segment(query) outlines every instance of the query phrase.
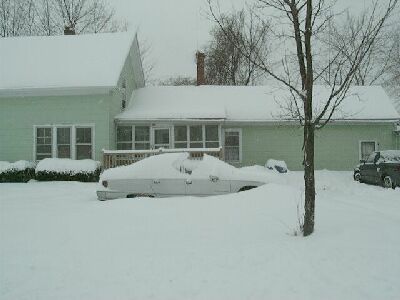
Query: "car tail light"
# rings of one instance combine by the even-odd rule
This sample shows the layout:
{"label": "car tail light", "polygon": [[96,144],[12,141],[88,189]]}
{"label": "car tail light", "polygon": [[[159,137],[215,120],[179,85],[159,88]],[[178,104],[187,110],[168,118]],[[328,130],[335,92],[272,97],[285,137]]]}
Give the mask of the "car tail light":
{"label": "car tail light", "polygon": [[102,185],[106,188],[108,187],[108,181],[104,181],[106,180],[102,181]]}

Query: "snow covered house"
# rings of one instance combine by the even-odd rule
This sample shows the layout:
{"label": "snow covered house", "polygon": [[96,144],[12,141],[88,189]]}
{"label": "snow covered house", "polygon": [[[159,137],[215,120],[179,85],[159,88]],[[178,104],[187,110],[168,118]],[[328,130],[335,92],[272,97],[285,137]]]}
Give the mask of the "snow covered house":
{"label": "snow covered house", "polygon": [[[270,87],[197,86],[183,87],[145,87],[137,38],[128,33],[69,36],[4,38],[0,40],[0,161],[39,160],[50,157],[103,160],[102,149],[115,150],[112,155],[119,158],[133,150],[146,154],[150,149],[165,148],[178,148],[205,149],[222,147],[222,156],[227,162],[240,166],[265,163],[268,159],[286,160],[290,170],[302,169],[302,144],[303,132],[297,121],[284,116],[283,107],[289,91]],[[400,149],[399,114],[381,87],[354,87],[327,127],[316,133],[316,165],[318,169],[348,170],[376,149]],[[327,87],[315,87],[316,110],[323,105],[318,100],[326,99]]]}
{"label": "snow covered house", "polygon": [[137,39],[133,33],[113,33],[70,36],[1,38],[0,43],[0,161],[35,160],[51,157],[81,159],[90,158],[100,160],[102,148],[109,149],[115,148],[115,133],[114,118],[127,104],[135,90],[145,85]]}

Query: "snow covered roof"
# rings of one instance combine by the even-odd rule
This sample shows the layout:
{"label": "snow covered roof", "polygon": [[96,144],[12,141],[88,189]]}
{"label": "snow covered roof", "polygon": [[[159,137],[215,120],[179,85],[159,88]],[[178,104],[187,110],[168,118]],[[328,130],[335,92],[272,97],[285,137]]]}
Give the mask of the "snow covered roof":
{"label": "snow covered roof", "polygon": [[[163,87],[148,87],[140,89],[133,95],[127,110],[115,117],[119,120],[148,120],[171,119],[175,120],[192,119],[220,119],[230,121],[280,121],[287,118],[283,117],[284,111],[283,107],[289,98],[287,89],[280,89],[269,86],[253,86],[249,87],[237,86],[193,86],[177,87],[165,86]],[[383,89],[379,86],[357,87],[350,88],[348,95],[334,115],[332,119],[341,120],[395,120],[400,118],[391,101]],[[314,93],[314,107],[316,111],[321,110],[329,94],[329,87],[323,86],[315,86]]]}
{"label": "snow covered roof", "polygon": [[125,61],[135,37],[133,33],[104,33],[97,34],[50,36],[20,37],[2,38],[0,42],[0,94],[5,94],[19,90],[41,90],[45,89],[60,90],[67,88],[78,90],[82,88],[100,88],[116,86]]}

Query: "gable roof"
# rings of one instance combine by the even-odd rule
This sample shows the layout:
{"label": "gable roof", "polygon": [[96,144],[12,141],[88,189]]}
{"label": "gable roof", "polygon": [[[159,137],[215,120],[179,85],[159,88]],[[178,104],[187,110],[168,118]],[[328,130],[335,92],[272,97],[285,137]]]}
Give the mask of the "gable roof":
{"label": "gable roof", "polygon": [[0,42],[0,93],[14,92],[23,90],[64,89],[71,89],[109,87],[116,86],[125,61],[135,37],[132,33],[105,33],[99,34],[49,36],[22,37],[2,38]]}
{"label": "gable roof", "polygon": [[[283,116],[285,103],[289,95],[287,89],[280,89],[269,86],[193,86],[177,87],[167,86],[165,87],[148,87],[140,89],[133,95],[127,110],[117,116],[116,120],[156,120],[215,119],[243,122],[269,122],[287,120],[292,118]],[[333,116],[333,120],[396,120],[400,118],[388,96],[380,86],[357,87],[350,88],[347,96]],[[321,110],[330,90],[328,86],[314,86],[314,110]]]}

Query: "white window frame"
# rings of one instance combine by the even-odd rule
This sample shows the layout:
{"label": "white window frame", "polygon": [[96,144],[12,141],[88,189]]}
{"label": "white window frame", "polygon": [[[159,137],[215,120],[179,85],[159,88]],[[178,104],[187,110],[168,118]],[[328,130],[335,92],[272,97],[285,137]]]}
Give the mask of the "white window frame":
{"label": "white window frame", "polygon": [[224,128],[223,133],[223,150],[225,155],[225,133],[228,132],[238,132],[239,134],[239,161],[228,161],[226,162],[233,163],[241,163],[242,161],[242,129],[240,128]]}
{"label": "white window frame", "polygon": [[371,142],[375,143],[375,150],[373,151],[378,151],[378,142],[375,140],[360,140],[359,143],[359,160],[363,159],[362,158],[362,152],[361,154],[362,147],[362,143],[373,143]]}
{"label": "white window frame", "polygon": [[45,125],[41,126],[34,126],[33,129],[33,137],[34,141],[33,146],[33,161],[38,161],[37,158],[37,129],[40,128],[50,128],[51,130],[51,137],[52,141],[51,148],[51,155],[53,158],[54,154],[54,130],[52,126],[50,125]]}
{"label": "white window frame", "polygon": [[37,161],[36,156],[36,146],[37,128],[52,128],[52,158],[57,158],[57,128],[71,128],[71,137],[70,135],[71,143],[71,159],[76,160],[76,128],[91,128],[92,150],[92,154],[91,159],[94,159],[95,155],[96,148],[95,141],[95,124],[90,123],[88,124],[81,123],[77,124],[53,124],[33,125],[33,161]]}

